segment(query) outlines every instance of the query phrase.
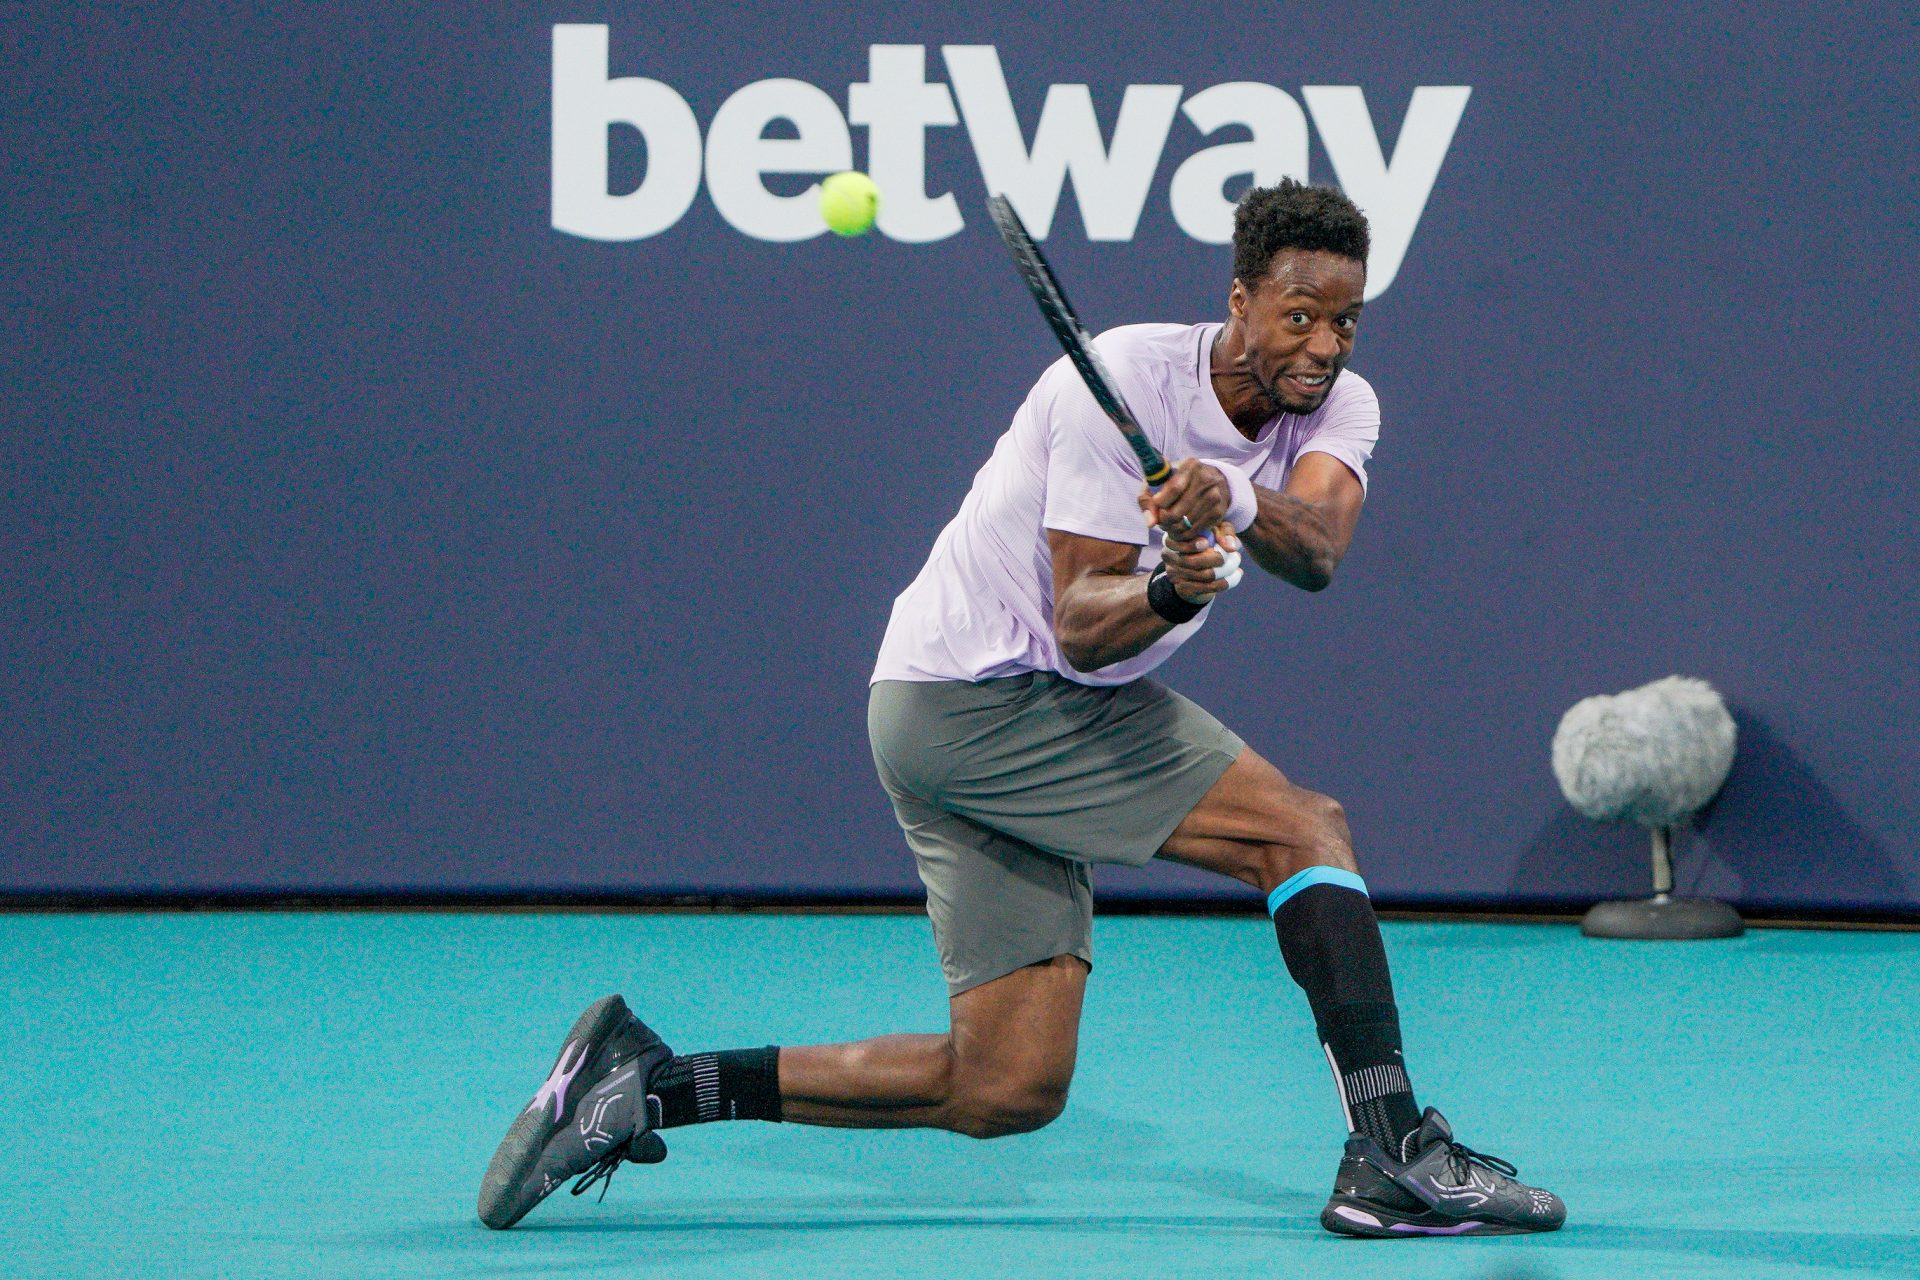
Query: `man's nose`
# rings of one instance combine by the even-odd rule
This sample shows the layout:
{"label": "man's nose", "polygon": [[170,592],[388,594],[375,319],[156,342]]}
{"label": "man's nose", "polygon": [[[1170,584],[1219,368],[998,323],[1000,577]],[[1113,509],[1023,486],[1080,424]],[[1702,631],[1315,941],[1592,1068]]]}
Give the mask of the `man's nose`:
{"label": "man's nose", "polygon": [[1315,360],[1325,364],[1331,364],[1339,357],[1341,346],[1339,336],[1330,325],[1316,326],[1309,336],[1306,346],[1306,353]]}

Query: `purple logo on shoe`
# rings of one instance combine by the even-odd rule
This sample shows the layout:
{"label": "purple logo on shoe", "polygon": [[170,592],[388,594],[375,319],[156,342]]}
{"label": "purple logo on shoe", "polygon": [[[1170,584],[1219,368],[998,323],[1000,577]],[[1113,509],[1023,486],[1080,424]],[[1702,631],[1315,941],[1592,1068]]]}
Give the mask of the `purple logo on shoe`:
{"label": "purple logo on shoe", "polygon": [[553,1122],[558,1123],[563,1115],[566,1092],[584,1061],[586,1049],[584,1043],[569,1041],[548,1077],[525,1110],[531,1111],[540,1107],[543,1101],[551,1099],[553,1106]]}

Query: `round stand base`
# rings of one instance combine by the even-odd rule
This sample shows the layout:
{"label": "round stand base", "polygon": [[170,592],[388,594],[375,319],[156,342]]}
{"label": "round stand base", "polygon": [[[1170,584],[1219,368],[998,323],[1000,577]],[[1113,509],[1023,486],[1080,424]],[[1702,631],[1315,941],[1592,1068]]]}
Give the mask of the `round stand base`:
{"label": "round stand base", "polygon": [[1744,923],[1733,908],[1715,899],[1659,898],[1605,902],[1593,906],[1583,917],[1581,928],[1584,935],[1601,938],[1658,940],[1680,940],[1739,937],[1744,931]]}

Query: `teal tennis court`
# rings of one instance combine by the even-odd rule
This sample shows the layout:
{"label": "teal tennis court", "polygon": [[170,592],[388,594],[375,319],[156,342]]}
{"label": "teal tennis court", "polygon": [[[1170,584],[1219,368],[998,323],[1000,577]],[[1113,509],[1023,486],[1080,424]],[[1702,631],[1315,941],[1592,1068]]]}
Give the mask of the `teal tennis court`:
{"label": "teal tennis court", "polygon": [[1505,1156],[1567,1199],[1570,1223],[1553,1236],[1381,1243],[1332,1238],[1317,1226],[1343,1134],[1303,999],[1286,977],[1262,919],[1102,918],[1073,1094],[1065,1116],[1039,1133],[984,1143],[953,1136],[735,1123],[670,1132],[666,1165],[622,1168],[602,1205],[557,1194],[511,1233],[486,1232],[474,1219],[474,1191],[495,1142],[546,1072],[559,1036],[588,999],[618,989],[678,1048],[790,1043],[944,1025],[945,1005],[923,919],[896,915],[132,914],[0,918],[7,1055],[5,1273],[14,1276],[996,1276],[1763,1277],[1920,1274],[1910,1119],[1920,1045],[1920,934],[1759,930],[1733,942],[1686,944],[1597,943],[1561,925],[1396,923],[1386,926],[1420,1097],[1447,1110],[1467,1142]]}

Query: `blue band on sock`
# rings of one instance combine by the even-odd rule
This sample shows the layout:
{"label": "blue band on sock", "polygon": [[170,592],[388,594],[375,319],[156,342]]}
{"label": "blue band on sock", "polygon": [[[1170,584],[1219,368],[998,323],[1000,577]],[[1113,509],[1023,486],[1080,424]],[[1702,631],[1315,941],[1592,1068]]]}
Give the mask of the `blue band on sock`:
{"label": "blue band on sock", "polygon": [[1354,890],[1366,897],[1367,893],[1365,882],[1359,875],[1342,869],[1326,866],[1314,866],[1297,873],[1275,888],[1267,897],[1267,909],[1271,917],[1291,897],[1316,884],[1329,884]]}

